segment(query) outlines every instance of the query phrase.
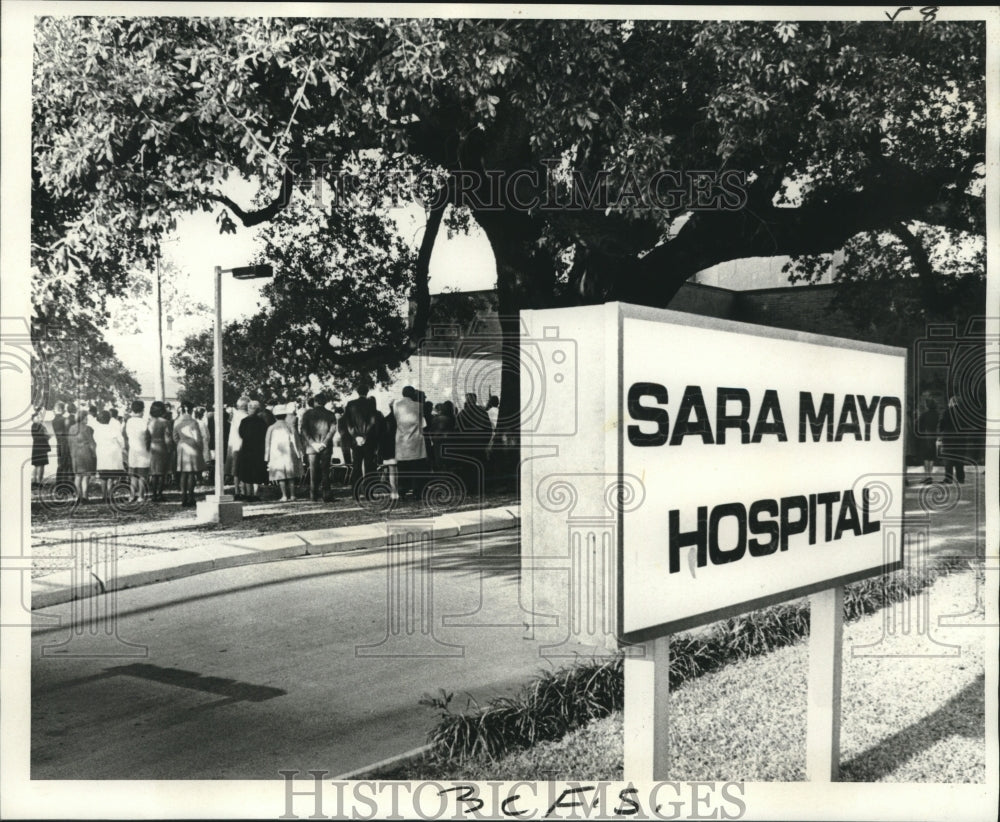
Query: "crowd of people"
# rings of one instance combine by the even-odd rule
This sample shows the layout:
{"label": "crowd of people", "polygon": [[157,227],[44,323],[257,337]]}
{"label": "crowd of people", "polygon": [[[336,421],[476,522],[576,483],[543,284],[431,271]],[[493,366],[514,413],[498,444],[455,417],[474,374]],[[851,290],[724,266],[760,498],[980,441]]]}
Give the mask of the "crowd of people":
{"label": "crowd of people", "polygon": [[928,483],[933,482],[933,470],[936,461],[944,462],[945,482],[965,483],[965,473],[963,453],[966,438],[960,408],[960,398],[956,395],[950,397],[943,412],[939,412],[937,403],[932,396],[922,396],[917,414],[918,455],[923,465],[925,476],[923,482]]}
{"label": "crowd of people", "polygon": [[[55,443],[56,482],[71,483],[78,503],[87,503],[92,481],[99,483],[102,498],[124,493],[131,501],[163,502],[166,489],[178,488],[182,507],[195,506],[195,486],[201,481],[212,482],[217,458],[224,459],[224,475],[237,500],[260,502],[260,489],[267,484],[279,490],[281,503],[295,501],[301,488],[307,488],[310,501],[333,501],[331,476],[340,467],[342,481],[357,492],[366,475],[381,472],[393,500],[410,494],[419,499],[426,480],[446,471],[458,477],[468,493],[484,488],[488,460],[494,447],[499,399],[492,395],[484,407],[471,392],[458,412],[450,400],[435,405],[413,386],[406,386],[383,414],[364,388],[341,409],[321,392],[308,400],[269,405],[242,395],[233,408],[227,408],[223,423],[223,449],[216,448],[214,409],[184,403],[151,402],[147,411],[144,401],[136,399],[122,418],[116,408],[79,407],[74,403],[55,402],[50,425]],[[44,421],[46,410],[38,408],[32,423],[32,482],[40,489],[53,447]]]}
{"label": "crowd of people", "polygon": [[[331,479],[338,470],[342,482],[357,491],[364,477],[379,471],[393,500],[411,494],[419,499],[427,479],[443,472],[457,477],[468,494],[484,489],[497,442],[496,428],[499,399],[491,395],[483,407],[474,393],[467,394],[461,411],[449,400],[434,405],[418,389],[407,385],[383,414],[364,388],[342,408],[320,392],[309,400],[267,405],[243,395],[232,408],[227,408],[223,426],[224,477],[238,500],[259,501],[262,486],[275,486],[283,502],[294,501],[306,487],[311,501],[334,501]],[[54,449],[57,482],[68,483],[80,504],[87,503],[92,481],[97,483],[104,500],[115,491],[134,501],[164,502],[166,489],[179,489],[182,508],[195,505],[195,487],[201,481],[212,483],[217,453],[213,408],[153,401],[147,410],[143,400],[134,400],[123,417],[116,409],[57,402],[52,409],[51,436],[44,423],[47,411],[37,408],[32,421],[32,482],[40,489]],[[918,455],[929,483],[936,461],[944,464],[946,481],[965,481],[959,446],[958,397],[952,397],[941,413],[932,397],[924,396],[916,413]]]}

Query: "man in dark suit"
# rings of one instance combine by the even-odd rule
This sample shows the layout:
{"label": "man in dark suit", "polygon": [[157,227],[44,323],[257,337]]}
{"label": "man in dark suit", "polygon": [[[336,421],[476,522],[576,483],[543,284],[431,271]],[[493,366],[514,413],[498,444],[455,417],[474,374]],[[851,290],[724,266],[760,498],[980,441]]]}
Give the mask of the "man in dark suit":
{"label": "man in dark suit", "polygon": [[361,387],[358,391],[359,397],[348,402],[337,426],[344,446],[350,449],[351,459],[351,483],[356,489],[363,476],[377,469],[377,450],[382,428],[383,417],[377,410],[374,398],[368,398],[368,388]]}
{"label": "man in dark suit", "polygon": [[945,481],[949,483],[956,481],[960,484],[964,483],[965,479],[964,463],[965,459],[965,445],[962,435],[960,400],[956,394],[950,398],[946,409],[939,419],[938,428],[938,450],[945,467]]}
{"label": "man in dark suit", "polygon": [[312,501],[318,501],[322,498],[329,500],[329,472],[331,456],[331,445],[336,428],[336,415],[325,407],[328,399],[322,392],[313,397],[311,407],[301,416],[300,429],[305,448],[304,449],[308,463],[310,482],[310,497]]}
{"label": "man in dark suit", "polygon": [[463,472],[467,490],[471,494],[480,493],[485,485],[486,455],[493,431],[492,424],[486,409],[479,405],[475,393],[467,393],[465,399],[465,403],[457,418],[458,435],[456,440],[466,458]]}

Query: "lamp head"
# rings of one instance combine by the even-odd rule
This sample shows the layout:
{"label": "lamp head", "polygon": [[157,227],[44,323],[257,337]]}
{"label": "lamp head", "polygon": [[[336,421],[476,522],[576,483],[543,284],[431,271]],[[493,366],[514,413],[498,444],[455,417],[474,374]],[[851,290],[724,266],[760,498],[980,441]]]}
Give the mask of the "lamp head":
{"label": "lamp head", "polygon": [[246,279],[269,278],[273,276],[273,266],[265,264],[261,265],[239,267],[232,269],[231,273],[235,279]]}

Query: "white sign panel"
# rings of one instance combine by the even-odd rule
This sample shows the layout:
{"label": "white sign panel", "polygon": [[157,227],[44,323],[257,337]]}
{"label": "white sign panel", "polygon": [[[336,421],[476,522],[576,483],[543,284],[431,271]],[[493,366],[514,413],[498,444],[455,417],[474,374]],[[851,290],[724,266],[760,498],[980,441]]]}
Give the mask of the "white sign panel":
{"label": "white sign panel", "polygon": [[638,641],[900,566],[902,557],[899,537],[902,514],[906,359],[903,350],[621,305],[620,317],[620,471],[641,479],[645,503],[620,512],[619,636]]}

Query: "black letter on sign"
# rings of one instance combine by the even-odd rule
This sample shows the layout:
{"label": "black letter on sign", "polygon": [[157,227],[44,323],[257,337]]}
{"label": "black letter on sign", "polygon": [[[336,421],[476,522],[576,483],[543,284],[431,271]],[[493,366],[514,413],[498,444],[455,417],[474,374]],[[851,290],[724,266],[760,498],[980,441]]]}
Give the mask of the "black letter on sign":
{"label": "black letter on sign", "polygon": [[[748,443],[750,435],[749,424],[750,400],[748,391],[743,388],[725,388],[719,387],[717,391],[716,428],[716,440],[718,444],[726,444],[726,428],[737,428],[741,433],[741,444]],[[735,415],[728,415],[727,410],[727,403],[730,399],[740,402],[740,411]]]}
{"label": "black letter on sign", "polygon": [[[818,502],[825,506],[825,530],[824,535],[826,543],[832,541],[833,523],[833,516],[832,505],[840,499],[840,492],[827,492],[816,495]],[[811,522],[810,532],[814,535],[815,531],[815,521]],[[810,544],[814,544],[816,539],[810,538]]]}
{"label": "black letter on sign", "polygon": [[813,441],[819,442],[824,423],[826,427],[826,441],[831,441],[832,437],[833,417],[833,393],[825,393],[821,401],[819,412],[817,413],[814,407],[811,392],[800,392],[799,437],[800,442],[806,442],[806,430],[807,422],[811,430]]}
{"label": "black letter on sign", "polygon": [[[804,532],[808,525],[808,502],[806,497],[802,495],[781,498],[780,531],[780,550],[785,551],[788,547],[788,539],[790,535]],[[796,521],[789,520],[789,513],[793,508],[799,510],[799,517]]]}
{"label": "black letter on sign", "polygon": [[849,394],[845,395],[836,433],[835,440],[838,442],[842,440],[846,434],[850,433],[855,435],[855,440],[862,440],[862,435],[854,395]]}
{"label": "black letter on sign", "polygon": [[869,518],[871,497],[870,488],[866,486],[863,490],[862,505],[862,534],[868,534],[880,531],[881,522],[877,520],[873,522]]}
{"label": "black letter on sign", "polygon": [[[779,442],[787,442],[787,437],[777,392],[773,389],[767,389],[765,393],[761,405],[752,439],[752,443],[759,443],[764,434],[776,434]],[[767,422],[767,418],[773,415],[773,422]]]}
{"label": "black letter on sign", "polygon": [[[683,437],[689,435],[695,435],[700,436],[704,444],[713,444],[712,429],[700,386],[687,386],[682,399],[670,444],[672,446],[680,444]],[[694,419],[690,419],[693,411]]]}
{"label": "black letter on sign", "polygon": [[871,424],[874,420],[875,414],[879,405],[879,397],[875,395],[872,399],[870,404],[867,404],[863,395],[857,395],[858,403],[860,407],[862,418],[864,422],[864,441],[870,441],[871,437]]}
{"label": "black letter on sign", "polygon": [[[709,527],[709,555],[714,566],[736,561],[742,558],[746,549],[747,522],[746,515],[746,510],[743,504],[737,502],[715,506],[711,513]],[[719,545],[719,536],[718,532],[720,520],[728,516],[735,516],[737,521],[737,542],[736,546],[727,550],[722,550]]]}
{"label": "black letter on sign", "polygon": [[627,429],[629,442],[637,447],[660,446],[667,442],[669,431],[669,414],[665,408],[642,406],[639,400],[644,396],[652,397],[658,404],[667,404],[668,394],[666,387],[656,383],[640,382],[630,386],[627,399],[628,413],[633,420],[656,422],[658,427],[655,433],[643,433],[638,425],[629,425]]}
{"label": "black letter on sign", "polygon": [[749,544],[750,555],[756,557],[765,556],[775,552],[778,547],[779,527],[777,521],[767,521],[761,522],[760,518],[763,513],[773,517],[778,517],[779,507],[776,500],[766,499],[752,503],[749,513],[750,519],[750,532],[754,534],[767,534],[771,538],[765,543],[758,539],[750,539]]}
{"label": "black letter on sign", "polygon": [[702,567],[706,566],[707,530],[707,520],[708,514],[706,506],[699,506],[697,510],[697,527],[695,531],[680,533],[679,510],[674,509],[669,512],[669,573],[679,572],[680,568],[679,552],[681,547],[697,546],[697,566]]}
{"label": "black letter on sign", "polygon": [[[901,431],[901,420],[902,416],[900,399],[896,397],[883,397],[880,404],[879,411],[879,436],[882,441],[894,441],[899,438]],[[888,431],[885,425],[885,411],[886,407],[891,407],[895,409],[895,413],[894,430]]]}
{"label": "black letter on sign", "polygon": [[849,529],[856,535],[862,535],[862,527],[859,519],[853,492],[847,489],[844,494],[834,536],[834,540],[839,540],[845,530]]}

